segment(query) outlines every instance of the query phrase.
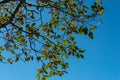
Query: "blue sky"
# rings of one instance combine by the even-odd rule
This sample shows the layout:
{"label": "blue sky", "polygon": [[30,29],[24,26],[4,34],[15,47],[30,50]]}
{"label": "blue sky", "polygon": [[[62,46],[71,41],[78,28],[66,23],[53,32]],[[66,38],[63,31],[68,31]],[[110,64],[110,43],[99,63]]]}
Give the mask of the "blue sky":
{"label": "blue sky", "polygon": [[[87,50],[85,54],[84,53],[85,59],[79,60],[72,58],[69,60],[70,66],[70,67],[68,70],[68,74],[66,74],[62,77],[56,77],[48,79],[49,80],[120,80],[120,41],[120,1],[118,0],[116,3],[116,0],[110,0],[106,2],[104,2],[105,10],[105,12],[103,16],[103,19],[105,24],[100,26],[95,33],[95,38],[92,40],[85,36],[80,37],[78,43],[81,47]],[[25,63],[23,62],[19,62],[11,65],[9,64],[0,64],[0,80],[36,80],[38,79],[35,79],[36,71],[36,67],[37,69],[40,65],[39,63],[33,62],[29,62]]]}

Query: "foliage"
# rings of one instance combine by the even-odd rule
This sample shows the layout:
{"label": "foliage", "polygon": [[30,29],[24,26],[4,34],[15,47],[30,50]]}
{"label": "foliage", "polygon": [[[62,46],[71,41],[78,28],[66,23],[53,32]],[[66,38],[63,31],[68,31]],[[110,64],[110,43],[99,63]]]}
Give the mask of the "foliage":
{"label": "foliage", "polygon": [[[42,63],[41,67],[37,70],[38,72],[36,76],[39,80],[46,80],[46,78],[53,76],[61,76],[65,73],[67,73],[66,70],[69,66],[70,65],[66,61],[70,56],[74,56],[78,58],[84,58],[83,54],[85,51],[76,44],[76,36],[85,35],[92,39],[94,38],[93,32],[97,29],[96,23],[101,22],[101,15],[103,14],[104,10],[101,0],[97,0],[92,4],[89,6],[86,0],[38,0],[34,1],[34,0],[30,2],[30,0],[0,0],[0,41],[1,39],[0,48],[0,62],[13,64],[11,63],[16,62],[20,61],[21,60],[25,62],[35,60]],[[5,55],[9,53],[9,57]]]}

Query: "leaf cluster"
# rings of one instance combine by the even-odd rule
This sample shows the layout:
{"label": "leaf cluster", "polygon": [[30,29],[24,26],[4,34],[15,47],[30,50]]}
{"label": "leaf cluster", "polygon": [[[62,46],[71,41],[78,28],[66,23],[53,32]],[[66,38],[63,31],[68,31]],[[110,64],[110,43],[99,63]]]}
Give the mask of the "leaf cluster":
{"label": "leaf cluster", "polygon": [[[76,36],[83,36],[81,35],[87,36],[91,39],[95,38],[94,37],[94,32],[97,28],[96,23],[101,22],[101,15],[103,14],[104,10],[102,3],[100,0],[95,2],[89,6],[85,3],[87,1],[83,0],[38,0],[29,2],[29,0],[0,0],[0,40],[2,40],[2,43],[0,43],[0,62],[6,63],[10,63],[11,64],[20,60],[24,62],[32,61],[35,60],[43,64],[41,66],[37,71],[38,72],[36,76],[39,80],[45,80],[50,77],[55,76],[61,76],[68,72],[66,71],[69,66],[69,64],[66,60],[70,58],[70,56],[74,56],[78,58],[79,59],[84,58],[83,53],[86,51],[80,47],[77,43],[76,38],[77,40]],[[4,56],[5,53],[11,54],[8,56]]]}

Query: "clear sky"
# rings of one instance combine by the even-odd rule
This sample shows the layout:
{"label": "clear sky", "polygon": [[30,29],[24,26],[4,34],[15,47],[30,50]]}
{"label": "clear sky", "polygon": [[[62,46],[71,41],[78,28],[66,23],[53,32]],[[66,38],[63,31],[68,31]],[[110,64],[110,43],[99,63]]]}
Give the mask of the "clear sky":
{"label": "clear sky", "polygon": [[[103,16],[103,21],[104,19],[105,24],[100,26],[95,33],[95,38],[92,40],[87,37],[84,36],[79,38],[78,45],[87,50],[88,51],[84,54],[85,58],[86,59],[78,60],[72,57],[69,61],[70,65],[70,67],[68,70],[68,74],[66,74],[62,77],[56,77],[48,79],[49,80],[120,80],[120,0],[118,0],[116,3],[116,0],[109,0],[108,2],[104,2],[105,10],[105,12]],[[36,72],[36,67],[37,69],[40,65],[39,63],[33,62],[23,63],[25,62],[19,62],[11,65],[9,64],[0,64],[0,80],[38,80],[35,78]]]}

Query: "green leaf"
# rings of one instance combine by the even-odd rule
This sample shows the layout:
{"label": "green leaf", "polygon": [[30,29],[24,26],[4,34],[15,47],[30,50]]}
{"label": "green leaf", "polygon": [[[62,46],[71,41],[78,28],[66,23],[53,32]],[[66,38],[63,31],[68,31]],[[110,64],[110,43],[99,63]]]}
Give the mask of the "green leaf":
{"label": "green leaf", "polygon": [[87,35],[88,33],[88,28],[86,26],[83,30],[84,34]]}
{"label": "green leaf", "polygon": [[79,33],[83,35],[84,33],[83,29],[85,28],[82,26],[80,26],[79,31]]}
{"label": "green leaf", "polygon": [[10,50],[12,54],[15,54],[15,52],[13,48],[12,50]]}
{"label": "green leaf", "polygon": [[16,39],[18,43],[19,42],[24,42],[25,41],[25,37],[24,36],[20,36]]}
{"label": "green leaf", "polygon": [[0,48],[1,51],[4,50],[4,49],[1,45]]}
{"label": "green leaf", "polygon": [[30,57],[26,57],[25,60],[26,61],[30,61]]}
{"label": "green leaf", "polygon": [[89,32],[89,36],[92,40],[93,38],[93,33],[91,32]]}
{"label": "green leaf", "polygon": [[65,30],[65,26],[63,26],[62,25],[61,30]]}
{"label": "green leaf", "polygon": [[39,56],[35,59],[38,61],[41,60],[41,56]]}
{"label": "green leaf", "polygon": [[86,51],[82,49],[79,49],[80,54],[81,53],[84,53]]}
{"label": "green leaf", "polygon": [[91,31],[95,31],[95,26],[93,24],[90,28]]}
{"label": "green leaf", "polygon": [[3,61],[4,57],[0,55],[0,61]]}
{"label": "green leaf", "polygon": [[46,80],[47,77],[45,76],[43,76],[41,80]]}
{"label": "green leaf", "polygon": [[89,7],[87,6],[83,6],[83,10],[89,9]]}
{"label": "green leaf", "polygon": [[19,60],[19,56],[16,56],[15,58],[15,62],[17,62]]}
{"label": "green leaf", "polygon": [[38,78],[38,80],[40,80],[40,73],[37,73],[36,78]]}
{"label": "green leaf", "polygon": [[81,58],[85,58],[84,57],[81,53],[80,56]]}

